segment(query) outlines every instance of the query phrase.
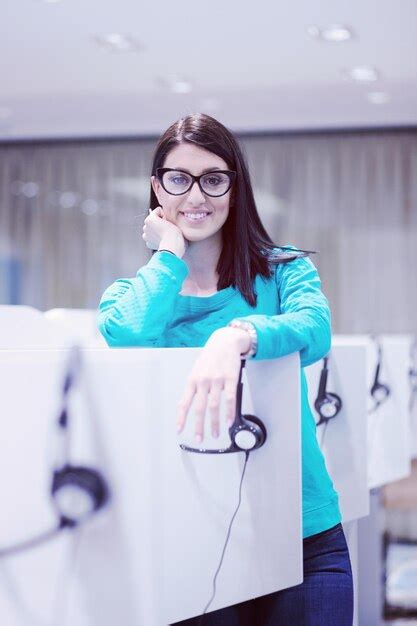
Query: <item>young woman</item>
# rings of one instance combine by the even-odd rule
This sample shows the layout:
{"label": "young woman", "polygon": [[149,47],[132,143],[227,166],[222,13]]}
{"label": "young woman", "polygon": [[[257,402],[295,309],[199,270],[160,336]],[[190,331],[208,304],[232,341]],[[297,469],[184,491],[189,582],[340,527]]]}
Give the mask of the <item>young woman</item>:
{"label": "young woman", "polygon": [[[255,203],[247,167],[240,148],[232,133],[216,120],[204,114],[186,116],[171,126],[158,141],[152,167],[150,209],[143,226],[143,238],[147,246],[155,251],[149,262],[138,271],[135,278],[118,280],[105,291],[100,302],[99,328],[110,346],[203,347],[185,385],[177,416],[178,431],[182,430],[192,404],[196,444],[203,440],[206,413],[213,436],[219,436],[219,400],[225,399],[228,424],[233,420],[241,358],[270,359],[299,351],[302,368],[315,362],[327,354],[331,341],[330,311],[313,263],[293,247],[276,247],[261,224]],[[204,615],[204,626],[352,626],[353,588],[349,554],[342,526],[337,494],[328,475],[316,438],[314,418],[308,403],[305,375],[301,369],[302,393],[302,451],[304,582],[295,587]],[[199,617],[180,623],[198,626]]]}

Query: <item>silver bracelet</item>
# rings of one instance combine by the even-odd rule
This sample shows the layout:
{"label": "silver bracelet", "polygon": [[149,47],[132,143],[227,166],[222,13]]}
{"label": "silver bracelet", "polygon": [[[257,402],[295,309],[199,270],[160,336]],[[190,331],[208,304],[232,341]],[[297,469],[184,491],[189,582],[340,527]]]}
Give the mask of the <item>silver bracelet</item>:
{"label": "silver bracelet", "polygon": [[251,344],[247,352],[240,355],[245,358],[250,358],[256,355],[258,345],[258,341],[256,329],[254,325],[250,322],[237,319],[235,319],[228,323],[228,327],[239,328],[248,332],[250,336],[251,340]]}

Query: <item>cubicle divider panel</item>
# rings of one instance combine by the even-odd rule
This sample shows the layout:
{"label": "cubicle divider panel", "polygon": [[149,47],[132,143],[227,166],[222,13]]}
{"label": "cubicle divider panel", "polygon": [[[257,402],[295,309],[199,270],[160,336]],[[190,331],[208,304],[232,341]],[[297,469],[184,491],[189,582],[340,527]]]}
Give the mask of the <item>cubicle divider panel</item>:
{"label": "cubicle divider panel", "polygon": [[[328,365],[327,391],[339,395],[342,401],[342,407],[338,415],[317,427],[317,436],[325,458],[326,465],[339,496],[342,518],[344,524],[369,514],[369,491],[367,473],[367,392],[366,377],[367,355],[365,344],[350,344],[346,342],[340,343],[334,339]],[[313,406],[317,395],[323,362],[319,361],[305,369],[308,386],[309,402],[317,422],[319,417]]]}
{"label": "cubicle divider panel", "polygon": [[[182,451],[180,442],[192,442],[193,413],[191,409],[184,434],[176,435],[176,408],[187,378],[201,349],[138,349],[83,349],[82,368],[69,401],[71,462],[99,468],[110,485],[111,499],[108,507],[76,530],[64,532],[54,540],[26,553],[0,560],[0,574],[5,581],[0,590],[0,619],[9,626],[27,625],[29,612],[49,624],[54,611],[61,617],[65,606],[67,623],[83,626],[132,625],[160,626],[200,614],[212,594],[212,581],[225,542],[228,526],[238,502],[239,486],[245,454],[202,455]],[[256,415],[265,422],[269,435],[264,446],[250,454],[243,482],[241,506],[234,523],[211,610],[301,583],[302,579],[301,470],[299,399],[300,395],[299,358],[296,354],[277,360],[248,362],[244,371],[243,411]],[[62,401],[61,390],[68,350],[0,350],[0,376],[3,405],[0,488],[6,514],[0,518],[0,549],[53,526],[57,519],[48,494],[54,459],[59,452],[54,429]],[[218,440],[212,438],[207,430],[204,444],[210,447],[229,443],[225,424]]]}
{"label": "cubicle divider panel", "polygon": [[[408,406],[409,396],[408,375],[409,344],[410,340],[409,336],[393,335],[383,335],[379,338],[382,349],[382,361],[379,378],[380,382],[388,386],[391,394],[375,410],[375,404],[372,399],[368,405],[369,481],[369,488],[373,489],[408,476],[411,470],[411,427]],[[371,343],[369,348],[370,352],[368,377],[370,387],[372,386],[377,358],[377,351],[375,343]]]}

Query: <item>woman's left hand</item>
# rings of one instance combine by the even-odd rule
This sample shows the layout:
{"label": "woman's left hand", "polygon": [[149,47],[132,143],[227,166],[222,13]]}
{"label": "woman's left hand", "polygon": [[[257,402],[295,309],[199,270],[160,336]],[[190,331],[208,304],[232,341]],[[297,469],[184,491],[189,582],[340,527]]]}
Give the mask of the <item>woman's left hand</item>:
{"label": "woman's left hand", "polygon": [[235,417],[237,388],[241,364],[241,357],[250,347],[250,336],[245,330],[228,327],[217,330],[212,334],[198,357],[188,378],[184,393],[178,405],[177,432],[182,432],[191,406],[194,399],[195,427],[195,437],[198,444],[204,439],[204,424],[207,407],[211,418],[211,432],[214,437],[218,437],[220,428],[219,418],[220,402],[222,391],[225,395],[227,424],[230,427]]}

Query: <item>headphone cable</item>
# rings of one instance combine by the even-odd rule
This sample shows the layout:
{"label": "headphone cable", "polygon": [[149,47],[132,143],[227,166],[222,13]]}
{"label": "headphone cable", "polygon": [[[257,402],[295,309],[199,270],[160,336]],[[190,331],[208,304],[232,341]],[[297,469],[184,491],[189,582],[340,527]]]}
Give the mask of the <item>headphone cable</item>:
{"label": "headphone cable", "polygon": [[4,548],[0,548],[0,558],[7,557],[29,549],[34,548],[51,539],[60,533],[64,529],[71,526],[63,517],[57,525],[50,530],[40,534],[36,536],[29,540]]}
{"label": "headphone cable", "polygon": [[232,526],[241,504],[243,479],[245,474],[247,464],[249,457],[250,452],[245,450],[245,460],[240,481],[239,490],[238,503],[236,508],[230,521],[225,542],[219,563],[213,579],[213,592],[211,597],[205,608],[200,618],[199,626],[201,626],[203,622],[204,616],[214,599],[216,592],[216,580],[221,568],[230,536]]}
{"label": "headphone cable", "polygon": [[66,559],[61,574],[55,586],[51,626],[65,626],[68,622],[68,614],[70,595],[70,584],[73,580],[75,576],[80,547],[83,536],[83,528],[81,524],[75,528],[73,533],[69,540],[68,554],[65,555]]}

